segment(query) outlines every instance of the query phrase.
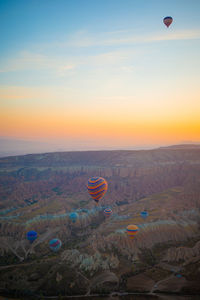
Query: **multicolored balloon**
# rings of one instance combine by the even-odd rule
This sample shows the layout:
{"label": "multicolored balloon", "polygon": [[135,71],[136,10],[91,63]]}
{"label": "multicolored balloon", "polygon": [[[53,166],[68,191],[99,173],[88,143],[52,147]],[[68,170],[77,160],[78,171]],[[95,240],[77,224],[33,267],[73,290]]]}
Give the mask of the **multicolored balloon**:
{"label": "multicolored balloon", "polygon": [[138,232],[139,229],[137,225],[128,225],[126,230],[128,235],[130,238],[131,239],[133,239]]}
{"label": "multicolored balloon", "polygon": [[59,239],[55,238],[53,239],[49,242],[49,246],[52,251],[57,252],[60,248],[62,245],[62,243]]}
{"label": "multicolored balloon", "polygon": [[168,16],[163,19],[163,23],[168,27],[170,26],[173,21],[173,18],[170,16]]}
{"label": "multicolored balloon", "polygon": [[78,217],[78,213],[74,212],[70,213],[69,217],[72,222],[75,223],[77,220],[79,216]]}
{"label": "multicolored balloon", "polygon": [[35,240],[37,239],[37,232],[32,230],[27,233],[27,238],[31,243]]}
{"label": "multicolored balloon", "polygon": [[94,200],[98,205],[99,200],[103,197],[103,196],[106,192],[108,187],[107,181],[104,178],[100,177],[93,177],[88,180],[88,184],[87,185],[88,191],[90,195]]}
{"label": "multicolored balloon", "polygon": [[104,211],[104,215],[107,217],[110,217],[112,213],[112,209],[108,208],[107,207]]}
{"label": "multicolored balloon", "polygon": [[143,219],[146,219],[148,216],[149,215],[147,211],[142,211],[140,214]]}

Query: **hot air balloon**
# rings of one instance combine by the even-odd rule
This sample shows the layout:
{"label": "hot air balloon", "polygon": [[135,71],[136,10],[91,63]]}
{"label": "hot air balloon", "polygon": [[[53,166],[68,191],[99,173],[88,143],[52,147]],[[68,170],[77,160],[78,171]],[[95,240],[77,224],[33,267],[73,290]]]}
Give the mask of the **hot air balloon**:
{"label": "hot air balloon", "polygon": [[70,213],[69,217],[72,222],[75,223],[77,221],[78,217],[78,213],[74,212],[73,212],[71,213]]}
{"label": "hot air balloon", "polygon": [[37,232],[32,230],[27,233],[27,238],[31,243],[35,240],[37,239]]}
{"label": "hot air balloon", "polygon": [[49,246],[52,251],[57,252],[60,248],[62,244],[62,243],[59,239],[55,238],[53,239],[49,242]]}
{"label": "hot air balloon", "polygon": [[168,27],[170,26],[173,21],[173,18],[170,16],[168,16],[163,19],[163,23]]}
{"label": "hot air balloon", "polygon": [[137,234],[139,229],[138,226],[134,225],[128,225],[126,230],[127,232],[127,233],[132,240],[136,234]]}
{"label": "hot air balloon", "polygon": [[143,219],[146,219],[148,216],[148,212],[146,211],[142,211],[140,214]]}
{"label": "hot air balloon", "polygon": [[108,208],[107,207],[104,211],[104,215],[107,217],[111,216],[112,212],[112,209]]}
{"label": "hot air balloon", "polygon": [[97,204],[97,206],[100,199],[101,199],[106,192],[108,187],[108,185],[105,179],[101,177],[93,177],[88,180],[88,184],[87,185],[88,191],[91,196]]}

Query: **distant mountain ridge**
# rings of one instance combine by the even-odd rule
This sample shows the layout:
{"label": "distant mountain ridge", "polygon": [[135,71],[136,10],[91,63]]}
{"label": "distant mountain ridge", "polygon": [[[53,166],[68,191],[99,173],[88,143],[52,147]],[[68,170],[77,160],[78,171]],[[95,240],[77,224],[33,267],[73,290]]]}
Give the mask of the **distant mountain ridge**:
{"label": "distant mountain ridge", "polygon": [[55,146],[50,143],[39,141],[24,140],[14,139],[4,138],[0,138],[0,157],[11,156],[21,155],[25,155],[29,153],[38,153],[47,152],[49,148],[53,151],[57,150]]}
{"label": "distant mountain ridge", "polygon": [[[77,147],[81,151],[104,151],[104,149],[95,149],[95,146],[90,147],[82,146],[78,147],[78,144],[73,141],[49,141],[31,140],[15,139],[0,137],[0,157],[12,156],[32,154],[49,153],[58,152],[68,152],[73,151],[78,152]],[[127,147],[127,151],[132,150],[138,151],[143,150],[157,149],[160,146],[152,145],[138,147],[140,146]],[[193,148],[200,145],[200,144],[194,143],[188,144],[166,146],[159,148],[185,148],[185,147],[189,148]],[[111,149],[107,149],[105,146],[105,151],[112,151]],[[120,149],[112,150],[115,151],[120,150]],[[121,150],[126,150],[126,146],[125,149]]]}
{"label": "distant mountain ridge", "polygon": [[180,144],[168,146],[158,148],[160,149],[193,149],[200,148],[200,143],[196,143],[198,144]]}
{"label": "distant mountain ridge", "polygon": [[186,163],[199,163],[200,153],[200,146],[196,145],[185,146],[181,145],[180,148],[176,146],[166,147],[149,150],[117,150],[95,151],[79,151],[53,152],[38,154],[29,154],[17,156],[0,157],[0,168],[18,167],[22,168],[27,167],[59,167],[64,168],[75,167],[81,169],[82,167],[114,168],[122,169],[123,168],[145,168],[154,166],[155,167],[166,165],[174,165]]}

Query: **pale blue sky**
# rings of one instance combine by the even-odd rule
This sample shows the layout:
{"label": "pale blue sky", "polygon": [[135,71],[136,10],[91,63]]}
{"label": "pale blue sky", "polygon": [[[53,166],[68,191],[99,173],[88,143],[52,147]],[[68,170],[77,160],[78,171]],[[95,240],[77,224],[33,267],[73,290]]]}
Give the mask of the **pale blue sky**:
{"label": "pale blue sky", "polygon": [[[123,64],[129,65],[137,60],[142,65],[141,59],[145,58],[146,69],[153,70],[156,65],[155,57],[162,63],[164,58],[174,60],[173,72],[176,68],[175,62],[181,58],[184,65],[190,55],[192,60],[198,59],[199,48],[200,20],[200,1],[196,0],[148,0],[72,0],[57,1],[47,0],[31,0],[27,1],[5,0],[0,0],[0,27],[1,33],[0,56],[0,84],[11,85],[33,85],[64,84],[65,80],[61,78],[68,73],[73,77],[68,70],[79,68],[80,76],[87,71],[89,76],[93,76],[92,71],[100,70],[93,60],[100,55],[109,54],[108,63],[114,63],[119,58]],[[178,41],[157,43],[151,39],[160,38],[165,39],[169,33],[162,23],[162,18],[167,15],[173,16],[174,21],[170,29],[170,34],[178,35]],[[191,35],[197,36],[199,40],[191,39]],[[188,38],[192,40],[188,44]],[[187,36],[185,41],[185,31]],[[169,35],[169,39],[174,37]],[[150,39],[147,44],[146,39]],[[111,58],[112,54],[116,58]]]}

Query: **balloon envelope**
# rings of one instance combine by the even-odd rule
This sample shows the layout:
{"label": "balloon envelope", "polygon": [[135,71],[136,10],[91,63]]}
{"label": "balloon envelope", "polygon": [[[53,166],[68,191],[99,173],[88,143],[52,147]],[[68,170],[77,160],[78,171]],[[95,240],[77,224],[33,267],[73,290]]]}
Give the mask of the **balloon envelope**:
{"label": "balloon envelope", "polygon": [[51,250],[55,252],[59,250],[62,244],[62,243],[59,239],[55,238],[53,239],[49,242],[49,246]]}
{"label": "balloon envelope", "polygon": [[173,21],[173,18],[170,16],[168,16],[163,19],[163,23],[168,27],[170,26]]}
{"label": "balloon envelope", "polygon": [[98,205],[99,200],[103,197],[103,196],[106,192],[108,187],[107,181],[104,178],[100,177],[93,177],[88,180],[88,184],[87,185],[88,191],[90,195]]}
{"label": "balloon envelope", "polygon": [[142,218],[146,219],[148,216],[148,212],[146,211],[142,211],[140,214]]}
{"label": "balloon envelope", "polygon": [[107,217],[109,217],[112,213],[112,209],[108,208],[107,207],[104,211],[104,215]]}
{"label": "balloon envelope", "polygon": [[32,230],[28,232],[27,235],[27,239],[31,242],[33,242],[36,238],[37,240],[37,232]]}
{"label": "balloon envelope", "polygon": [[126,230],[128,235],[132,240],[136,234],[137,234],[139,229],[137,225],[128,225]]}
{"label": "balloon envelope", "polygon": [[76,222],[78,218],[78,214],[75,212],[71,212],[73,213],[70,213],[69,217],[72,222],[75,223]]}

